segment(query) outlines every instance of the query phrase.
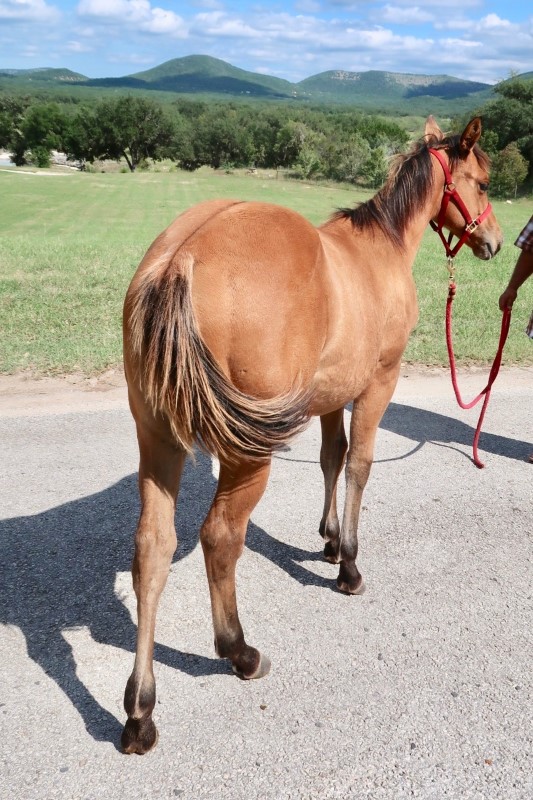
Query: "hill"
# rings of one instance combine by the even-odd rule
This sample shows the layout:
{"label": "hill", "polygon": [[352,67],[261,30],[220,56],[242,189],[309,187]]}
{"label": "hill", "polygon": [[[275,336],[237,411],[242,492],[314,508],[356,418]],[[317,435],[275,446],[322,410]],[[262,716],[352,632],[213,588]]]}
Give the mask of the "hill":
{"label": "hill", "polygon": [[453,113],[464,110],[466,105],[478,105],[490,97],[491,87],[487,84],[466,81],[448,76],[409,75],[375,71],[354,73],[340,70],[321,73],[294,84],[276,77],[245,71],[216,58],[195,55],[170,60],[152,69],[120,78],[87,81],[89,86],[139,88],[184,94],[205,94],[304,102],[311,104],[352,104],[371,110],[405,111],[409,101],[409,111],[425,113],[426,109],[443,112],[442,104],[446,104],[446,111],[451,109],[450,100],[454,102]]}
{"label": "hill", "polygon": [[345,104],[355,106],[371,112],[424,115],[434,113],[443,116],[455,116],[479,107],[492,97],[492,86],[483,83],[470,81],[446,75],[427,75],[405,74],[381,71],[354,72],[339,70],[324,72],[294,83],[272,76],[246,71],[221,60],[207,56],[194,55],[170,60],[152,69],[120,77],[93,79],[67,69],[52,69],[48,68],[28,70],[0,69],[0,90],[63,96],[68,90],[78,98],[89,98],[121,90],[136,94],[157,93],[159,99],[173,100],[176,94],[252,100],[252,99],[315,105]]}
{"label": "hill", "polygon": [[415,99],[417,105],[438,100],[447,102],[468,101],[474,104],[479,104],[490,97],[492,89],[490,85],[456,78],[445,75],[434,76],[394,73],[381,71],[351,72],[338,70],[325,72],[303,80],[298,85],[300,92],[304,92],[309,99],[335,98],[339,102],[366,106],[380,103],[385,107],[409,102],[411,110]]}
{"label": "hill", "polygon": [[53,82],[66,83],[76,83],[88,81],[88,77],[65,68],[37,68],[35,69],[0,69],[0,78],[11,78],[14,82],[21,83],[30,83],[36,81],[46,83]]}
{"label": "hill", "polygon": [[286,98],[293,95],[294,85],[285,80],[244,70],[233,66],[219,59],[205,56],[189,56],[171,60],[152,69],[135,74],[129,77],[142,82],[156,89],[181,93],[197,93],[206,92],[267,97]]}

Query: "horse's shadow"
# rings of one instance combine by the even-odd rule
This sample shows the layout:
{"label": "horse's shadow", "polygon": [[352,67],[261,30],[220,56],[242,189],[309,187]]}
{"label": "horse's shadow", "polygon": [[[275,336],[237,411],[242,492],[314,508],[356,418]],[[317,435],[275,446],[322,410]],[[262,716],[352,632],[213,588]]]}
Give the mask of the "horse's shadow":
{"label": "horse's shadow", "polygon": [[[116,572],[130,570],[133,547],[133,536],[138,514],[137,476],[130,475],[102,492],[62,505],[39,514],[0,521],[0,622],[16,626],[25,636],[29,655],[61,688],[81,715],[88,731],[97,740],[118,741],[121,726],[117,719],[102,707],[78,677],[73,651],[62,633],[72,628],[87,627],[95,641],[133,652],[136,632],[128,611],[114,592]],[[190,554],[197,544],[199,530],[213,496],[216,484],[210,458],[198,453],[196,464],[188,463],[182,481],[177,518],[180,545],[175,558],[180,560]],[[471,444],[473,432],[471,427],[457,420],[420,409],[391,403],[380,427],[418,442],[415,451],[427,441],[450,446]],[[309,552],[277,540],[252,522],[248,529],[247,546],[281,568],[301,584],[332,588],[335,580],[321,577],[304,567],[301,562],[321,559],[318,536],[316,548]],[[155,644],[155,660],[194,676],[230,672],[227,662],[177,650],[161,644]],[[533,445],[491,434],[483,434],[481,445],[484,450],[511,458],[521,459]],[[317,481],[320,482],[320,469],[317,462]]]}
{"label": "horse's shadow", "polygon": [[[117,742],[121,728],[119,721],[99,704],[78,676],[73,650],[62,633],[71,629],[86,626],[95,641],[134,652],[136,629],[126,608],[115,594],[116,572],[130,570],[133,551],[133,537],[139,509],[136,475],[130,475],[102,492],[70,502],[36,515],[0,520],[0,622],[18,627],[26,638],[28,654],[65,693],[82,717],[89,733],[97,740]],[[176,521],[179,540],[175,560],[183,559],[192,552],[198,541],[198,533],[214,493],[216,484],[210,458],[198,453],[195,465],[188,461],[182,480]],[[297,562],[320,557],[276,540],[256,525],[250,522],[247,538],[247,545],[280,566],[301,583],[328,586],[331,582],[317,576]],[[232,673],[228,662],[184,652],[156,643],[154,657],[159,662],[196,677],[217,673]]]}
{"label": "horse's shadow", "polygon": [[[454,418],[423,409],[392,402],[391,401],[379,427],[416,442],[416,446],[398,459],[401,459],[413,454],[425,444],[430,443],[454,449],[459,452],[463,452],[463,446],[467,447],[469,453],[464,455],[469,459],[475,430],[472,426]],[[480,435],[479,446],[480,450],[488,453],[522,461],[526,459],[533,449],[533,443],[485,432]],[[478,415],[473,411],[475,423]],[[384,458],[383,461],[396,460]]]}

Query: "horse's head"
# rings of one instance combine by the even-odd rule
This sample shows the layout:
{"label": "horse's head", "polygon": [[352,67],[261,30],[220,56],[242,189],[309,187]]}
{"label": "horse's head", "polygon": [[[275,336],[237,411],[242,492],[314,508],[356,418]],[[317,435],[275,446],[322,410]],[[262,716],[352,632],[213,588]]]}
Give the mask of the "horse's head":
{"label": "horse's head", "polygon": [[[503,240],[502,233],[488,200],[487,193],[489,182],[489,159],[477,144],[481,134],[481,121],[478,116],[471,120],[461,135],[445,137],[433,117],[429,117],[426,123],[425,136],[434,160],[436,185],[441,186],[444,179],[444,193],[438,194],[438,204],[433,219],[434,229],[441,230],[445,228],[460,239],[460,244],[466,243],[478,258],[486,260],[491,258],[500,250]],[[453,256],[458,248],[454,252],[445,244]]]}

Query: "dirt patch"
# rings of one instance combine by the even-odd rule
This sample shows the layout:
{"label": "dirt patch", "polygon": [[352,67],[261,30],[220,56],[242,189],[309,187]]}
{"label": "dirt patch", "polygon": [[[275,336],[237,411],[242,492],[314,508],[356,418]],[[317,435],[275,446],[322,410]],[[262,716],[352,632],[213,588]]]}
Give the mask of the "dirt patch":
{"label": "dirt patch", "polygon": [[[31,373],[18,373],[14,375],[0,376],[0,416],[29,416],[112,409],[124,409],[128,407],[126,384],[122,366],[91,377],[78,373],[54,377],[36,377]],[[396,400],[418,396],[448,396],[455,403],[449,370],[445,368],[404,365],[394,396]],[[502,368],[493,389],[497,393],[498,388],[509,390],[533,389],[533,366]],[[459,383],[464,399],[470,399],[484,387],[489,373],[488,367],[473,367],[459,371]]]}
{"label": "dirt patch", "polygon": [[89,377],[80,373],[54,377],[36,377],[31,373],[19,373],[12,375],[0,376],[0,416],[21,416],[64,413],[119,408],[127,408],[127,389],[122,366],[107,371],[97,376]]}

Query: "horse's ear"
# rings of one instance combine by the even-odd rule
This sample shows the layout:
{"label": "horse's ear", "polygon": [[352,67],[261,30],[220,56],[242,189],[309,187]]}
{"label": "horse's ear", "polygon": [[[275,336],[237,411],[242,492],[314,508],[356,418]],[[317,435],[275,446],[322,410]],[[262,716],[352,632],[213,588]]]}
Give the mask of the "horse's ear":
{"label": "horse's ear", "polygon": [[434,117],[431,115],[426,119],[425,130],[425,137],[429,139],[434,137],[438,141],[443,140],[444,135]]}
{"label": "horse's ear", "polygon": [[481,121],[480,117],[474,117],[468,124],[461,136],[459,145],[461,153],[464,155],[468,154],[479,139],[481,135],[482,129]]}

